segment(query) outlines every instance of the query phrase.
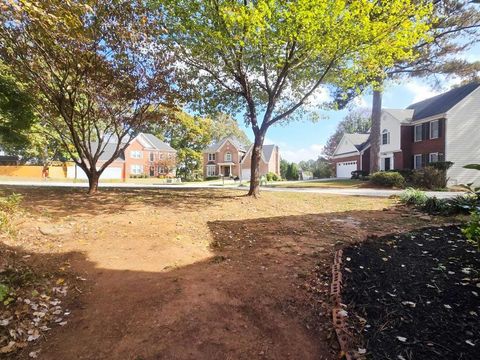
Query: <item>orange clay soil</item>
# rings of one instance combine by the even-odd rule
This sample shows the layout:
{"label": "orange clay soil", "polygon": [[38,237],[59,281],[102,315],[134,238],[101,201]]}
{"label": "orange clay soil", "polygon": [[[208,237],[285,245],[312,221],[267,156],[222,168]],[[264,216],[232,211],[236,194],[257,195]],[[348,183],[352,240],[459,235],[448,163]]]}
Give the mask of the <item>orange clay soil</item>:
{"label": "orange clay soil", "polygon": [[393,204],[393,200],[289,193],[262,193],[258,200],[244,197],[242,192],[223,190],[103,190],[96,196],[88,197],[80,190],[65,189],[1,188],[7,193],[13,191],[24,195],[23,213],[14,219],[18,232],[15,238],[2,237],[3,246],[29,256],[25,261],[47,260],[53,270],[66,265],[78,279],[86,279],[69,292],[71,313],[67,326],[54,327],[35,343],[16,354],[20,358],[28,358],[29,352],[39,350],[39,359],[336,359],[339,350],[330,323],[328,289],[333,251],[347,243],[363,240],[367,234],[403,231],[426,223],[417,216],[400,214],[401,210],[382,211]]}

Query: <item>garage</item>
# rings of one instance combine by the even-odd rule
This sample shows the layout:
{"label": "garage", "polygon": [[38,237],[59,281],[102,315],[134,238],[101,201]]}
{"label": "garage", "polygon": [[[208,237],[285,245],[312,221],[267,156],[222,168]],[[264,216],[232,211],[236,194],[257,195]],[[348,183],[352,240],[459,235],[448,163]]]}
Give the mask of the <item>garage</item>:
{"label": "garage", "polygon": [[[114,179],[122,179],[122,172],[123,168],[119,167],[110,166],[105,169],[100,177],[101,180]],[[75,165],[76,166],[72,166],[68,167],[67,172],[67,178],[74,179],[88,179],[88,178],[83,170],[79,167]]]}
{"label": "garage", "polygon": [[347,161],[345,162],[338,162],[336,166],[336,174],[338,178],[351,178],[351,172],[357,170],[357,161]]}
{"label": "garage", "polygon": [[243,181],[247,181],[250,180],[251,174],[251,169],[242,169],[242,174],[241,178]]}

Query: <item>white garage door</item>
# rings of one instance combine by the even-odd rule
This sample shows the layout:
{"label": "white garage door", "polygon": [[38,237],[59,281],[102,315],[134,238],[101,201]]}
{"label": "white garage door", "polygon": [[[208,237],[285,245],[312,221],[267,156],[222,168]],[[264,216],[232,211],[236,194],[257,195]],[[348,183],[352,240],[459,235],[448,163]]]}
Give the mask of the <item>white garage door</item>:
{"label": "white garage door", "polygon": [[351,176],[351,172],[357,170],[357,161],[350,161],[346,162],[341,162],[337,163],[336,172],[338,178],[350,178]]}
{"label": "white garage door", "polygon": [[[101,179],[122,179],[122,168],[109,166],[103,172],[100,178]],[[87,179],[87,177],[83,170],[80,167],[76,166],[72,166],[67,168],[67,178],[73,179],[77,178],[78,179]]]}
{"label": "white garage door", "polygon": [[242,180],[245,181],[249,181],[251,176],[251,170],[249,169],[242,169]]}

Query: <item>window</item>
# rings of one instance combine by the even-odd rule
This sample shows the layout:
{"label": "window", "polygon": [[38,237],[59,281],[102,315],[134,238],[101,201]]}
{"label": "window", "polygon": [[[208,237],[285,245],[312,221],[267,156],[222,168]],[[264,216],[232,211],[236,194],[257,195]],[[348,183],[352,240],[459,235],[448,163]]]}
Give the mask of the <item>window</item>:
{"label": "window", "polygon": [[421,124],[419,125],[415,125],[414,132],[414,141],[417,142],[422,141],[423,129],[423,125]]}
{"label": "window", "polygon": [[131,173],[136,175],[144,173],[143,172],[143,167],[140,165],[131,165]]}
{"label": "window", "polygon": [[216,166],[214,165],[207,165],[207,172],[206,176],[208,177],[215,176],[216,174]]}
{"label": "window", "polygon": [[390,144],[390,133],[387,129],[383,130],[382,135],[382,145]]}
{"label": "window", "polygon": [[438,162],[439,160],[439,153],[430,153],[429,156],[429,162],[431,163]]}
{"label": "window", "polygon": [[228,153],[225,153],[224,157],[224,161],[227,162],[231,162],[232,160],[232,154],[230,152],[226,152]]}
{"label": "window", "polygon": [[414,169],[421,169],[422,167],[422,155],[420,154],[416,154],[418,155],[414,155]]}
{"label": "window", "polygon": [[173,154],[172,153],[168,153],[168,159],[172,159],[173,158]]}
{"label": "window", "polygon": [[430,139],[435,139],[439,138],[439,120],[435,120],[435,121],[430,122]]}
{"label": "window", "polygon": [[164,154],[162,153],[160,153],[159,157],[161,160],[164,159]]}
{"label": "window", "polygon": [[158,173],[160,174],[164,174],[166,173],[165,169],[166,170],[163,166],[158,166]]}
{"label": "window", "polygon": [[214,153],[209,153],[208,156],[208,161],[215,161],[216,159],[216,154]]}
{"label": "window", "polygon": [[135,150],[130,152],[130,157],[134,159],[141,159],[142,157],[142,152],[137,150]]}
{"label": "window", "polygon": [[153,162],[155,159],[155,154],[152,152],[149,153],[149,158],[150,162]]}

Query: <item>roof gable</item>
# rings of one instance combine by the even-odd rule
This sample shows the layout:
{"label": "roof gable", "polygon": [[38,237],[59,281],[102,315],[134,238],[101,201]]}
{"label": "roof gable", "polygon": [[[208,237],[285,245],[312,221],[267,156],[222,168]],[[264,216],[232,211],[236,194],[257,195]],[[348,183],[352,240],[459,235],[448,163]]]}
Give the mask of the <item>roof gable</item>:
{"label": "roof gable", "polygon": [[336,155],[352,153],[360,152],[361,151],[368,146],[369,134],[353,133],[354,134],[345,133],[336,148],[334,153],[334,157]]}
{"label": "roof gable", "polygon": [[140,133],[139,135],[132,140],[132,142],[137,141],[141,144],[143,148],[156,150],[170,152],[176,152],[176,150],[166,143],[160,140],[159,138],[152,134],[144,133]]}
{"label": "roof gable", "polygon": [[242,152],[246,152],[246,149],[244,144],[242,144],[240,140],[234,136],[226,136],[217,142],[211,145],[203,151],[209,153],[213,153],[217,152],[228,142],[230,142],[237,150]]}
{"label": "roof gable", "polygon": [[466,85],[458,87],[437,96],[410,105],[407,109],[411,109],[414,110],[413,121],[419,120],[446,113],[452,108],[480,86],[480,83],[471,83]]}

